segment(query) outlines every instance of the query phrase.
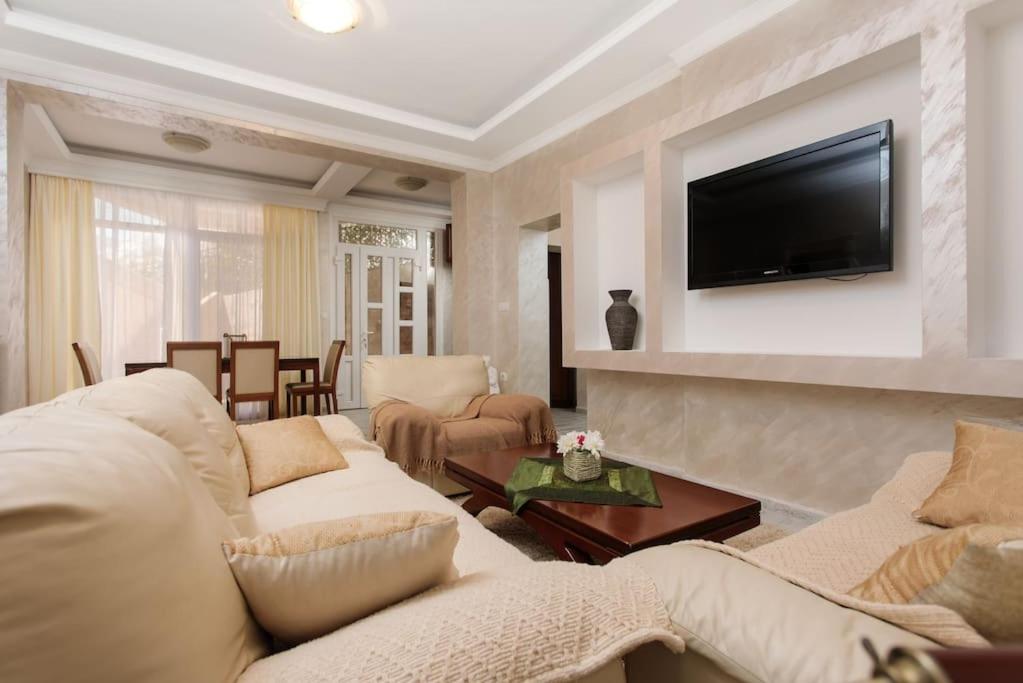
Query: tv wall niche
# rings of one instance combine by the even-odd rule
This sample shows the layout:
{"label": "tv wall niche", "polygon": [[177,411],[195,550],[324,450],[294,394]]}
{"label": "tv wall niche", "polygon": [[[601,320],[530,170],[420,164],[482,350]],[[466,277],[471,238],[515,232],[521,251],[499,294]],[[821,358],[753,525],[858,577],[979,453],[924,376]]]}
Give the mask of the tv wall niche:
{"label": "tv wall niche", "polygon": [[[665,180],[663,200],[679,202],[677,210],[665,212],[665,239],[663,276],[664,351],[903,357],[920,357],[922,350],[921,289],[921,215],[920,72],[918,59],[912,59],[758,120],[695,142],[690,135],[666,144],[666,169],[673,163],[681,176],[674,185]],[[895,130],[893,180],[894,271],[873,273],[852,282],[817,279],[692,290],[686,288],[686,183],[886,119],[892,119]]]}

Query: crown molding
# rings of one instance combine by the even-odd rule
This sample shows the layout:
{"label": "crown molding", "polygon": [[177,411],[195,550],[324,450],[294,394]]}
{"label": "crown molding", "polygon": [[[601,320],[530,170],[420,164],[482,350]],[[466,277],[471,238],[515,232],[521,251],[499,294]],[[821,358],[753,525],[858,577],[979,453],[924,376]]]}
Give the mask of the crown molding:
{"label": "crown molding", "polygon": [[477,136],[473,139],[478,139],[498,126],[582,69],[627,39],[638,30],[668,9],[677,4],[679,0],[654,0],[610,32],[602,37],[570,61],[549,75],[480,125],[475,130]]}
{"label": "crown molding", "polygon": [[104,31],[30,11],[8,9],[0,13],[0,20],[10,27],[136,59],[291,98],[315,103],[328,107],[464,141],[474,142],[529,105],[620,43],[667,9],[677,4],[678,0],[653,0],[613,30],[599,39],[570,61],[550,74],[488,119],[473,127],[446,121],[277,77],[174,49]]}
{"label": "crown molding", "polygon": [[595,121],[642,96],[671,81],[679,75],[679,70],[673,63],[669,62],[642,78],[584,109],[537,135],[499,155],[492,160],[492,165],[498,170],[522,158]]}
{"label": "crown molding", "polygon": [[[315,138],[324,144],[348,146],[372,153],[459,170],[494,172],[579,129],[672,80],[688,64],[796,4],[799,0],[761,0],[715,25],[673,51],[668,62],[625,87],[509,149],[490,156],[457,153],[438,147],[366,132],[185,91],[0,48],[0,75],[62,90],[176,111],[189,116],[216,116],[238,125],[252,124]],[[468,127],[277,78],[186,53],[21,10],[12,10],[5,0],[0,0],[0,24],[250,87],[286,97],[296,98],[465,142],[476,142],[555,88],[679,2],[679,0],[654,0],[477,127]]]}
{"label": "crown molding", "polygon": [[13,28],[196,74],[239,85],[321,105],[462,140],[475,140],[474,129],[320,88],[269,75],[177,50],[103,31],[24,10],[10,10],[4,18],[4,23]]}
{"label": "crown molding", "polygon": [[315,196],[312,190],[262,181],[149,164],[130,160],[96,156],[69,151],[68,157],[60,159],[31,159],[26,165],[29,173],[51,175],[160,191],[177,192],[220,199],[265,202],[320,211],[326,211],[328,200]]}
{"label": "crown molding", "polygon": [[675,65],[680,68],[692,62],[715,49],[749,31],[797,3],[801,0],[760,0],[701,33],[672,52],[671,58]]}
{"label": "crown molding", "polygon": [[382,153],[395,158],[418,162],[425,162],[459,170],[493,171],[493,162],[483,158],[451,152],[438,148],[324,123],[185,91],[0,48],[0,75],[9,79],[82,95],[98,97],[116,102],[158,108],[162,110],[200,118],[215,116],[234,125],[253,124],[278,131],[286,131],[305,136],[326,145],[343,145],[371,153]]}

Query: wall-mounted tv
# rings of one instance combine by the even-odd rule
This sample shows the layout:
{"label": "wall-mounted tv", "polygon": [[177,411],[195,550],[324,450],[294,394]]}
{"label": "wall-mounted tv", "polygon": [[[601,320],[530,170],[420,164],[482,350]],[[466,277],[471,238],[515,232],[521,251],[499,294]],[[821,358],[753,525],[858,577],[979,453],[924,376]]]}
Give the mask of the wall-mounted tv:
{"label": "wall-mounted tv", "polygon": [[688,183],[688,290],[786,280],[843,276],[892,270],[892,122],[888,120]]}

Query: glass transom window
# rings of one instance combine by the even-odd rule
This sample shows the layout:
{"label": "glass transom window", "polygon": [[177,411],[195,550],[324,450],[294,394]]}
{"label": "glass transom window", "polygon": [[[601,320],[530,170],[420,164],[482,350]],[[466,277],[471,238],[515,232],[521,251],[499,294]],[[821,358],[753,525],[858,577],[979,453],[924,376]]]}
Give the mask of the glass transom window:
{"label": "glass transom window", "polygon": [[415,229],[359,223],[339,223],[339,241],[343,243],[409,249],[417,249],[417,233]]}

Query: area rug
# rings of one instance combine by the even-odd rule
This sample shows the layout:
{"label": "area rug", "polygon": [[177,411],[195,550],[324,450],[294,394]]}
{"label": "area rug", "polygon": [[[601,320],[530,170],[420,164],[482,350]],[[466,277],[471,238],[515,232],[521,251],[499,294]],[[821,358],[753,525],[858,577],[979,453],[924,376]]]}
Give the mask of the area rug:
{"label": "area rug", "polygon": [[[558,559],[554,552],[545,544],[532,528],[520,518],[503,509],[490,506],[478,515],[478,520],[489,530],[518,549],[533,560],[540,561],[552,561]],[[740,550],[746,551],[782,538],[790,534],[784,528],[769,524],[762,524],[758,527],[726,540],[725,544]],[[453,502],[460,504],[467,499],[468,495],[452,497]]]}

